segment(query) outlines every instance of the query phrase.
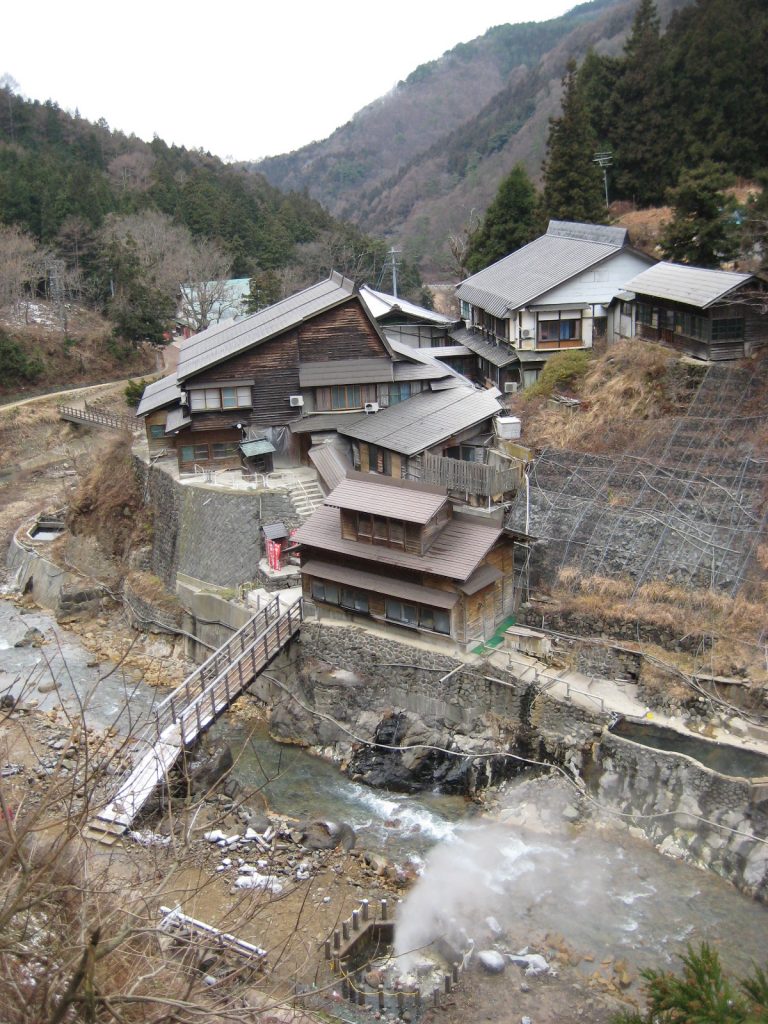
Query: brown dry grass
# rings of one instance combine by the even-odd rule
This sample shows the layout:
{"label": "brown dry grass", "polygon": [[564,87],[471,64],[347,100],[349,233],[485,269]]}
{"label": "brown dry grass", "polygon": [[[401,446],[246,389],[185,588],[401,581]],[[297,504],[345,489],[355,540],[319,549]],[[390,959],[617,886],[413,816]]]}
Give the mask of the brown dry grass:
{"label": "brown dry grass", "polygon": [[526,439],[540,448],[550,447],[595,453],[615,452],[640,446],[657,430],[660,418],[682,411],[690,397],[685,384],[685,375],[679,374],[679,359],[674,352],[650,343],[620,342],[610,347],[607,352],[592,361],[589,369],[574,390],[583,404],[576,411],[563,407],[554,408],[542,399],[527,403],[524,411]]}
{"label": "brown dry grass", "polygon": [[671,220],[673,213],[672,208],[667,206],[639,210],[628,208],[624,205],[620,207],[612,207],[612,212],[619,213],[615,221],[616,225],[628,229],[632,243],[638,248],[647,253],[656,257],[660,256],[658,245],[665,226]]}
{"label": "brown dry grass", "polygon": [[71,502],[67,525],[73,534],[94,536],[103,550],[119,558],[125,557],[134,544],[146,543],[150,528],[131,453],[131,436],[119,435],[111,443],[102,457],[83,478]]}
{"label": "brown dry grass", "polygon": [[[768,683],[768,675],[762,649],[755,644],[766,625],[766,602],[739,595],[732,597],[721,592],[702,588],[685,588],[657,580],[644,584],[635,590],[634,581],[627,577],[582,576],[574,567],[565,567],[558,575],[551,596],[562,611],[604,622],[609,632],[612,624],[640,623],[678,637],[703,636],[713,637],[714,648],[707,658],[709,671],[725,675],[746,671],[754,683]],[[680,667],[692,672],[696,667],[690,655],[679,654]],[[768,598],[768,587],[764,584],[762,598]],[[670,651],[663,651],[662,657],[669,661]]]}

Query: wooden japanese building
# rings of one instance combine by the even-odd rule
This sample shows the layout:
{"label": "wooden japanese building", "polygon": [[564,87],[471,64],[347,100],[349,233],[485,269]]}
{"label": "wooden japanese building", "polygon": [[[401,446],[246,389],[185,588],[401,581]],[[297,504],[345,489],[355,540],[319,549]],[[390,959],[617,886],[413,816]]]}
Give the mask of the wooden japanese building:
{"label": "wooden japanese building", "polygon": [[626,299],[634,302],[632,322],[627,328],[629,335],[670,345],[691,356],[711,360],[739,359],[750,355],[758,348],[768,343],[768,316],[765,312],[765,285],[754,275],[662,262],[646,270],[629,281],[626,286]]}
{"label": "wooden japanese building", "polygon": [[487,640],[515,608],[512,538],[502,529],[466,511],[457,510],[442,487],[352,472],[327,496],[324,503],[298,531],[294,539],[301,547],[303,596],[314,603],[321,617],[364,618],[389,625],[394,629],[443,636],[464,647]]}

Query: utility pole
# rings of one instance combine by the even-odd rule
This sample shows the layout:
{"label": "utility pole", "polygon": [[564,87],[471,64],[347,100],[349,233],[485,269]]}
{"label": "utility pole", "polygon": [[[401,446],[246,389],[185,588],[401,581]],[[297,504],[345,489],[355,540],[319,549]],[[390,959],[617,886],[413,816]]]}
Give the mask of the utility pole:
{"label": "utility pole", "polygon": [[593,162],[597,163],[603,172],[604,180],[605,195],[606,207],[609,208],[608,177],[608,168],[612,165],[613,159],[612,152],[608,151],[596,152]]}
{"label": "utility pole", "polygon": [[393,245],[389,252],[391,258],[392,280],[393,295],[396,299],[398,297],[397,284],[397,259],[396,257],[400,255],[401,250],[395,249]]}

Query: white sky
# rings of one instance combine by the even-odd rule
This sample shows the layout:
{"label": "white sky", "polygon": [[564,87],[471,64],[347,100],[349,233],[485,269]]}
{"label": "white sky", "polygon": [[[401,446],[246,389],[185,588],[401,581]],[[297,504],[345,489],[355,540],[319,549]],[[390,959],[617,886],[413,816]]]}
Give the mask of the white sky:
{"label": "white sky", "polygon": [[495,24],[551,19],[574,6],[576,0],[393,0],[368,5],[350,0],[240,0],[220,1],[136,0],[118,4],[107,0],[40,0],[31,6],[6,0],[0,27],[0,75],[9,74],[19,83],[18,93],[32,99],[50,99],[92,121],[105,117],[111,127],[149,140],[156,134],[169,143],[208,150],[226,159],[252,159],[287,152],[314,140],[323,139],[365,105],[385,93],[420,64],[436,58],[459,42],[468,42]]}

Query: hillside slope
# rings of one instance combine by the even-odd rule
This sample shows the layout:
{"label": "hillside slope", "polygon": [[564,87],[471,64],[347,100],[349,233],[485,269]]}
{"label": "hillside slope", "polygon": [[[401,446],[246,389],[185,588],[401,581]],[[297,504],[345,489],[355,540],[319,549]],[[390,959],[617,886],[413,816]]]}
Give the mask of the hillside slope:
{"label": "hillside slope", "polygon": [[[590,47],[607,54],[619,53],[636,8],[636,0],[598,0],[580,5],[562,17],[544,23],[500,26],[417,69],[391,93],[365,108],[329,138],[287,155],[271,158],[256,165],[271,183],[288,190],[306,189],[332,212],[403,244],[428,273],[440,275],[449,266],[447,235],[464,225],[472,210],[483,212],[503,176],[520,160],[536,178],[544,155],[549,118],[559,110],[561,78],[570,57],[582,57]],[[686,0],[667,0],[659,5],[664,17]]]}

